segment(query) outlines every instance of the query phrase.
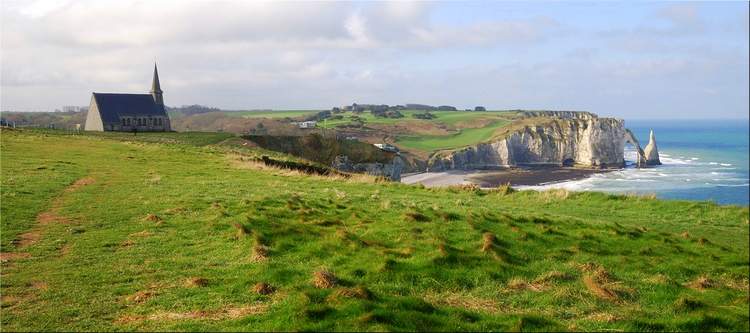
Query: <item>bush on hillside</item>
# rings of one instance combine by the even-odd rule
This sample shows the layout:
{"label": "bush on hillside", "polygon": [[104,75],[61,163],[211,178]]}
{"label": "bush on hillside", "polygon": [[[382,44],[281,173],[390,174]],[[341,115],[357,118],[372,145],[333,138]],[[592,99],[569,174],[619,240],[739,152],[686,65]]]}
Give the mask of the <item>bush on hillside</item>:
{"label": "bush on hillside", "polygon": [[412,115],[415,118],[419,119],[423,119],[428,120],[436,118],[437,117],[433,114],[429,112],[425,112],[423,113],[416,113]]}

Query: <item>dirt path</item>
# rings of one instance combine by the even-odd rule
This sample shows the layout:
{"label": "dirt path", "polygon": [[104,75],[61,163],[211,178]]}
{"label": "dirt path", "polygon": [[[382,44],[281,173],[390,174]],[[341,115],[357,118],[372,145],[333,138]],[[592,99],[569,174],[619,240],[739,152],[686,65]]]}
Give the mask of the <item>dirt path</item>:
{"label": "dirt path", "polygon": [[[96,181],[91,177],[84,177],[76,181],[65,189],[63,193],[53,199],[49,209],[38,214],[36,218],[36,222],[30,230],[20,235],[13,242],[17,250],[22,250],[30,246],[39,241],[47,225],[54,223],[69,223],[70,221],[59,214],[63,204],[63,198],[65,194],[73,192],[84,186],[92,184]],[[22,258],[30,257],[28,253],[20,252],[8,252],[6,253],[0,253],[0,261],[4,262]]]}

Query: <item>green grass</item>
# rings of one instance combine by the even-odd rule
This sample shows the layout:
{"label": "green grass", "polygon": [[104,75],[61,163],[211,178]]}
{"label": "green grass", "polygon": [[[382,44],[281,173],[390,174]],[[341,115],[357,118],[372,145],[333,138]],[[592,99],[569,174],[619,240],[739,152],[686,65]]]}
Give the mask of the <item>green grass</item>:
{"label": "green grass", "polygon": [[498,120],[485,127],[479,128],[474,128],[462,129],[456,134],[444,136],[423,136],[401,137],[397,139],[396,144],[402,147],[425,151],[431,151],[445,149],[453,149],[476,144],[492,138],[496,130],[507,125],[509,121]]}
{"label": "green grass", "polygon": [[[429,120],[425,120],[413,118],[413,114],[420,113],[424,113],[424,111],[410,110],[399,111],[405,116],[402,118],[395,118],[375,117],[370,112],[366,112],[356,115],[365,121],[365,124],[393,124],[407,122],[429,122],[437,124],[454,125],[463,121],[469,121],[479,119],[507,119],[515,114],[511,112],[499,111],[471,112],[463,111],[430,111],[436,118]],[[334,120],[329,119],[325,123],[321,122],[317,125],[326,128],[330,128],[350,124],[354,115],[351,112],[341,113],[342,119]]]}
{"label": "green grass", "polygon": [[[411,149],[429,152],[444,149],[454,149],[479,143],[491,139],[497,130],[509,124],[511,118],[516,114],[512,112],[500,111],[476,112],[456,111],[433,111],[434,119],[426,120],[413,118],[413,114],[424,112],[413,110],[400,111],[405,116],[401,118],[390,118],[374,117],[370,112],[365,112],[358,115],[366,124],[399,124],[405,126],[409,124],[429,123],[454,129],[457,133],[446,135],[404,135],[397,137],[396,144],[403,149]],[[344,113],[342,119],[320,122],[317,126],[325,128],[332,128],[352,123],[352,113]],[[459,125],[465,122],[477,121],[486,120],[491,121],[486,126],[473,128]]]}
{"label": "green grass", "polygon": [[285,118],[287,117],[292,118],[311,115],[315,113],[322,111],[320,110],[275,110],[271,111],[228,111],[222,112],[228,116],[250,118]]}
{"label": "green grass", "polygon": [[[748,331],[748,209],[702,202],[667,201],[599,193],[533,192],[500,193],[453,189],[432,190],[399,184],[344,181],[238,165],[226,148],[196,133],[156,135],[139,142],[122,135],[62,135],[53,131],[2,131],[0,138],[0,159],[2,163],[2,253],[28,253],[28,257],[2,262],[0,322],[3,330],[284,330],[593,330]],[[340,280],[333,289],[317,289],[311,282],[314,272],[325,267]],[[9,242],[30,229],[40,233],[39,241],[22,249]],[[35,216],[44,211],[55,213],[62,221],[37,226]],[[593,276],[606,277],[596,286],[615,295],[608,299],[586,284]],[[258,295],[251,286],[264,281],[277,289],[272,295]],[[268,246],[268,261],[253,261],[253,247]],[[703,276],[710,282],[704,290],[691,289],[688,284]],[[84,176],[94,179],[92,184],[72,189],[68,186]],[[185,285],[190,278],[203,278],[204,286]],[[497,236],[481,250],[486,233]]]}
{"label": "green grass", "polygon": [[[482,142],[491,138],[497,129],[507,125],[516,113],[511,111],[486,111],[482,112],[452,111],[431,111],[436,118],[429,120],[424,120],[413,118],[413,114],[425,112],[414,110],[405,110],[400,112],[405,116],[401,118],[391,118],[375,117],[369,112],[364,112],[356,116],[364,120],[366,124],[376,124],[381,125],[430,123],[440,126],[447,126],[458,133],[446,135],[421,135],[399,136],[396,143],[403,148],[420,150],[429,152],[434,150],[458,148]],[[236,117],[257,118],[281,118],[288,117],[293,118],[313,114],[319,110],[279,110],[277,111],[224,111],[225,115]],[[353,115],[351,112],[341,113],[342,119],[321,121],[317,124],[319,128],[331,128],[351,124]],[[491,121],[487,126],[475,128],[461,126],[463,122],[479,121],[487,120]],[[102,135],[114,135],[118,137],[122,135],[106,133]]]}

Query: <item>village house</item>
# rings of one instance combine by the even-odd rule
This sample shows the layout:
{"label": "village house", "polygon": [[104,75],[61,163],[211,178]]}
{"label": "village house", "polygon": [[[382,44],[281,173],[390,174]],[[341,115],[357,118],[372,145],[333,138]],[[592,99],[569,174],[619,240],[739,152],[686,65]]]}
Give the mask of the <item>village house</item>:
{"label": "village house", "polygon": [[316,121],[304,121],[298,123],[299,128],[304,129],[316,128],[317,123]]}
{"label": "village house", "polygon": [[161,89],[157,69],[155,64],[151,91],[150,94],[97,93],[95,91],[92,95],[84,130],[89,131],[114,131],[137,132],[162,131],[171,131],[170,121],[163,102],[163,93]]}

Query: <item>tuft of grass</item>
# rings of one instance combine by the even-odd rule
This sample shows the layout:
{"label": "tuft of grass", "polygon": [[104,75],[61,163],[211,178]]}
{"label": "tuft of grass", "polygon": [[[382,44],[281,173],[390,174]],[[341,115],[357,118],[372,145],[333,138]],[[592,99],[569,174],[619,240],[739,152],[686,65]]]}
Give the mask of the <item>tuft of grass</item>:
{"label": "tuft of grass", "polygon": [[430,221],[430,217],[418,211],[414,210],[411,210],[404,213],[404,217],[407,221],[416,222],[428,222]]}
{"label": "tuft of grass", "polygon": [[232,225],[236,231],[236,233],[235,238],[239,239],[243,238],[248,235],[250,231],[248,230],[246,226],[240,223],[235,222]]}
{"label": "tuft of grass", "polygon": [[689,288],[697,290],[703,290],[716,287],[717,283],[712,279],[705,275],[702,275],[697,278],[687,283],[686,286]]}
{"label": "tuft of grass", "polygon": [[604,283],[595,276],[590,274],[583,277],[583,282],[590,292],[596,296],[603,299],[608,300],[618,300],[619,298],[615,292],[607,288]]}
{"label": "tuft of grass", "polygon": [[496,236],[489,232],[487,232],[482,235],[482,242],[481,251],[487,253],[485,252],[490,252],[495,246]]}
{"label": "tuft of grass", "polygon": [[186,279],[184,285],[189,288],[206,287],[209,283],[208,279],[201,277],[191,277]]}
{"label": "tuft of grass", "polygon": [[271,294],[275,292],[275,288],[269,284],[264,282],[259,282],[254,285],[253,284],[252,290],[256,293],[262,295],[267,295]]}
{"label": "tuft of grass", "polygon": [[333,299],[346,298],[354,298],[364,300],[370,300],[374,298],[372,292],[363,286],[357,286],[349,288],[345,287],[336,289],[332,294]]}
{"label": "tuft of grass", "polygon": [[154,214],[149,213],[142,219],[145,221],[158,223],[162,222],[162,219],[158,216]]}
{"label": "tuft of grass", "polygon": [[601,299],[609,301],[617,302],[624,296],[629,296],[633,294],[633,290],[625,287],[619,281],[615,281],[614,277],[606,270],[602,266],[598,266],[582,276],[582,281],[590,293]]}
{"label": "tuft of grass", "polygon": [[459,220],[461,217],[458,213],[446,211],[440,211],[436,214],[445,222],[449,222]]}
{"label": "tuft of grass", "polygon": [[704,303],[698,300],[685,296],[681,296],[674,302],[674,306],[675,310],[680,311],[694,311],[699,309],[705,307]]}
{"label": "tuft of grass", "polygon": [[268,260],[269,254],[269,250],[267,246],[257,244],[253,246],[251,256],[251,260],[254,262],[262,262]]}
{"label": "tuft of grass", "polygon": [[549,189],[540,193],[542,199],[546,201],[546,202],[557,201],[567,200],[571,196],[571,192],[565,189]]}
{"label": "tuft of grass", "polygon": [[335,275],[331,272],[325,269],[321,269],[313,273],[312,283],[314,287],[322,289],[327,289],[332,288],[336,286],[338,282],[338,280]]}
{"label": "tuft of grass", "polygon": [[491,189],[488,190],[489,193],[493,193],[502,196],[510,195],[511,194],[517,192],[511,185],[510,183],[505,183],[507,184],[502,184],[495,188]]}

